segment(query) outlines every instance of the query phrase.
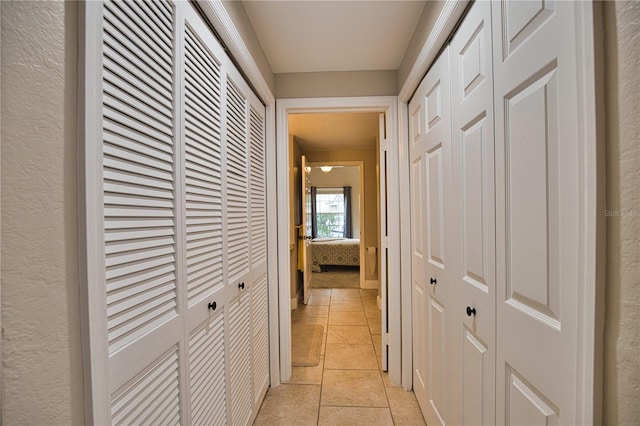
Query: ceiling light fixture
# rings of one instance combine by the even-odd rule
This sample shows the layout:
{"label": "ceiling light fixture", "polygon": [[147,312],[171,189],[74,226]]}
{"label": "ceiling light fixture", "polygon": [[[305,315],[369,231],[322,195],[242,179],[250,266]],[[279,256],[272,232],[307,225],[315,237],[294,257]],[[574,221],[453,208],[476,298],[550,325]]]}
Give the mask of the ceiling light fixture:
{"label": "ceiling light fixture", "polygon": [[332,166],[321,166],[320,168],[323,172],[327,173],[331,171],[332,170]]}

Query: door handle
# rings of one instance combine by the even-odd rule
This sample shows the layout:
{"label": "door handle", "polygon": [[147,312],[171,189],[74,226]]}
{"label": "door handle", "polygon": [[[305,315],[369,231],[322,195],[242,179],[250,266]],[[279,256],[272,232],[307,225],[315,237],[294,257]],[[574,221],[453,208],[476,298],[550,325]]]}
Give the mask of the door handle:
{"label": "door handle", "polygon": [[431,285],[435,285],[437,283],[437,279],[432,277],[430,279],[430,283]]}
{"label": "door handle", "polygon": [[245,283],[243,282],[239,284],[238,285],[239,289],[243,290],[245,287]]}
{"label": "door handle", "polygon": [[208,303],[208,309],[213,311],[214,310],[217,308],[217,303],[215,301]]}
{"label": "door handle", "polygon": [[466,308],[466,312],[469,317],[477,315],[476,314],[476,309],[468,306]]}

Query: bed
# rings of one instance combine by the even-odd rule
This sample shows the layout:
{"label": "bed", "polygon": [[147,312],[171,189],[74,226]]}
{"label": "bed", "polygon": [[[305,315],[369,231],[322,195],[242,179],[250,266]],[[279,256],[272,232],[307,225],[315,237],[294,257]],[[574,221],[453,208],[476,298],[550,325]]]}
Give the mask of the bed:
{"label": "bed", "polygon": [[322,272],[322,266],[331,265],[354,266],[359,266],[360,262],[360,243],[359,239],[336,238],[317,238],[311,241],[312,260],[313,260],[312,272]]}

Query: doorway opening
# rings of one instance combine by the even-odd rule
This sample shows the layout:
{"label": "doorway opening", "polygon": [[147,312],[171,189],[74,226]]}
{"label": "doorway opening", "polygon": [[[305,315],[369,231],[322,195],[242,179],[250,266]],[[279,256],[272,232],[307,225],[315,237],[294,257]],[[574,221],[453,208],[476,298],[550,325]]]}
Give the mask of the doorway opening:
{"label": "doorway opening", "polygon": [[[310,247],[312,239],[359,239],[356,254],[358,277],[355,290],[369,292],[364,294],[376,301],[379,289],[380,299],[374,306],[380,313],[376,329],[380,337],[380,362],[393,382],[400,383],[401,372],[400,357],[400,308],[399,249],[393,250],[395,246],[399,247],[399,203],[385,187],[397,185],[398,152],[389,149],[396,134],[397,114],[397,99],[393,97],[295,99],[278,101],[276,150],[279,167],[277,179],[278,191],[278,210],[290,213],[278,216],[279,292],[280,319],[279,324],[280,356],[280,377],[283,382],[290,379],[292,371],[292,308],[305,307],[304,280],[304,263],[314,263],[302,261],[298,247]],[[350,237],[345,231],[344,194],[345,187],[351,186],[353,202],[353,184],[321,181],[315,185],[311,179],[311,174],[327,177],[341,169],[346,172],[349,167],[357,167],[360,181],[358,203],[361,212],[356,230],[352,223]],[[313,186],[316,197],[313,209],[326,210],[324,229],[312,231],[310,226],[305,227],[303,207],[312,208],[310,192]],[[368,122],[368,145],[353,135],[335,135],[346,130],[337,121],[350,123],[346,131],[354,131],[357,123]],[[351,267],[346,265],[324,264],[316,259],[316,267],[323,271]],[[333,198],[333,206],[320,206],[317,199],[318,191]],[[309,185],[309,191],[302,193],[305,182]],[[303,174],[307,170],[310,178],[303,181]],[[310,164],[302,164],[303,153]],[[322,231],[333,235],[319,237]],[[308,135],[320,135],[316,139]]]}

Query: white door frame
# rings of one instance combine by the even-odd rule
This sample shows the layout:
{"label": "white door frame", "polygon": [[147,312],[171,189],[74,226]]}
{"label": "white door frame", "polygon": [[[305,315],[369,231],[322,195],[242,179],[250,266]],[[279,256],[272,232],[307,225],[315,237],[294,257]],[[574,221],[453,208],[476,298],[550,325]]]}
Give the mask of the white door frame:
{"label": "white door frame", "polygon": [[[280,379],[284,381],[291,377],[291,342],[290,279],[289,239],[285,237],[285,232],[289,232],[289,215],[284,213],[289,211],[289,146],[288,117],[290,113],[349,112],[382,112],[386,114],[387,135],[390,142],[388,180],[390,188],[400,188],[398,179],[400,166],[399,161],[397,97],[383,97],[306,98],[278,100],[276,104],[276,128],[277,184],[278,228],[279,232],[278,245],[278,283],[279,293]],[[401,314],[400,285],[390,286],[388,295],[389,317],[389,376],[393,383],[401,383],[402,371],[401,355],[405,348],[401,348]],[[388,280],[392,283],[400,283],[400,200],[399,191],[389,191],[389,238],[387,244],[389,251],[389,263]],[[410,342],[404,342],[411,350]]]}

